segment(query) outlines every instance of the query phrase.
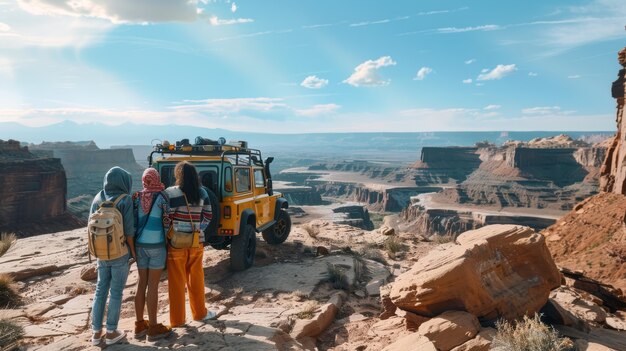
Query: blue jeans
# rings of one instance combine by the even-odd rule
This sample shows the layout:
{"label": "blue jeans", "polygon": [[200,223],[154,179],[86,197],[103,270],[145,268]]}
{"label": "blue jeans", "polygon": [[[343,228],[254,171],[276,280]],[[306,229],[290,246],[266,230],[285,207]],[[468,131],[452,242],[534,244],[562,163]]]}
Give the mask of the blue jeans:
{"label": "blue jeans", "polygon": [[160,269],[164,269],[165,267],[167,255],[166,246],[151,248],[136,246],[137,262],[137,269],[148,269],[153,270]]}
{"label": "blue jeans", "polygon": [[97,268],[98,276],[92,312],[92,329],[95,331],[101,330],[104,316],[104,312],[108,297],[110,292],[109,304],[108,304],[106,325],[107,331],[114,331],[117,329],[121,307],[123,290],[126,284],[129,272],[129,254],[117,259],[106,261],[97,259]]}

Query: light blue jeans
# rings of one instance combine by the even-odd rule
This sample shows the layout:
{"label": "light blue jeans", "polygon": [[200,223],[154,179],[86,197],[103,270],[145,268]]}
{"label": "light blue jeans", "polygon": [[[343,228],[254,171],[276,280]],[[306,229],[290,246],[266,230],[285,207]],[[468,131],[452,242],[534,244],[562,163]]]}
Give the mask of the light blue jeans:
{"label": "light blue jeans", "polygon": [[123,290],[126,284],[129,272],[129,254],[114,260],[97,260],[97,268],[98,276],[92,312],[92,327],[93,331],[98,331],[102,329],[105,308],[110,292],[109,304],[108,304],[106,325],[107,331],[111,332],[116,330],[118,325],[121,307]]}

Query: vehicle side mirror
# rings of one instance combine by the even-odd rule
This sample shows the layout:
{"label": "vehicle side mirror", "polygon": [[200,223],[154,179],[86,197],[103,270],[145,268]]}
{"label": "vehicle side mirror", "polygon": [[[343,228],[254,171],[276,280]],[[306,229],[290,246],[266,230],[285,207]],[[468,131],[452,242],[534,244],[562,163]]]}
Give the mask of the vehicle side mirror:
{"label": "vehicle side mirror", "polygon": [[224,187],[225,191],[230,192],[232,192],[233,188],[232,190],[232,182],[228,181],[226,181],[224,185]]}
{"label": "vehicle side mirror", "polygon": [[267,164],[269,164],[273,162],[274,158],[275,157],[268,157],[265,162]]}

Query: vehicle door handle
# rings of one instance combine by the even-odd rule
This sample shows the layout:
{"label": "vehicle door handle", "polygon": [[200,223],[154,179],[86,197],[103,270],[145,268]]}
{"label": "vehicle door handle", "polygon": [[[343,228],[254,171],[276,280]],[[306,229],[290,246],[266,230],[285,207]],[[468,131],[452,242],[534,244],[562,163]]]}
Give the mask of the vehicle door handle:
{"label": "vehicle door handle", "polygon": [[254,204],[257,204],[262,203],[260,202],[262,201],[258,200],[254,202],[256,203]]}

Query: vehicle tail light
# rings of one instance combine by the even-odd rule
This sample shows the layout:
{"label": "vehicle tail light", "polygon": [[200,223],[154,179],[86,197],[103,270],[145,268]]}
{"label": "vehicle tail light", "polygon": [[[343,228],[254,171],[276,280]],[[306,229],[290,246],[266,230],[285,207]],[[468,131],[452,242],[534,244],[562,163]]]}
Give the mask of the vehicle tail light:
{"label": "vehicle tail light", "polygon": [[223,214],[224,218],[225,219],[230,219],[231,217],[231,207],[229,206],[224,206]]}
{"label": "vehicle tail light", "polygon": [[234,234],[234,230],[230,229],[220,229],[220,234],[225,235],[232,235]]}

